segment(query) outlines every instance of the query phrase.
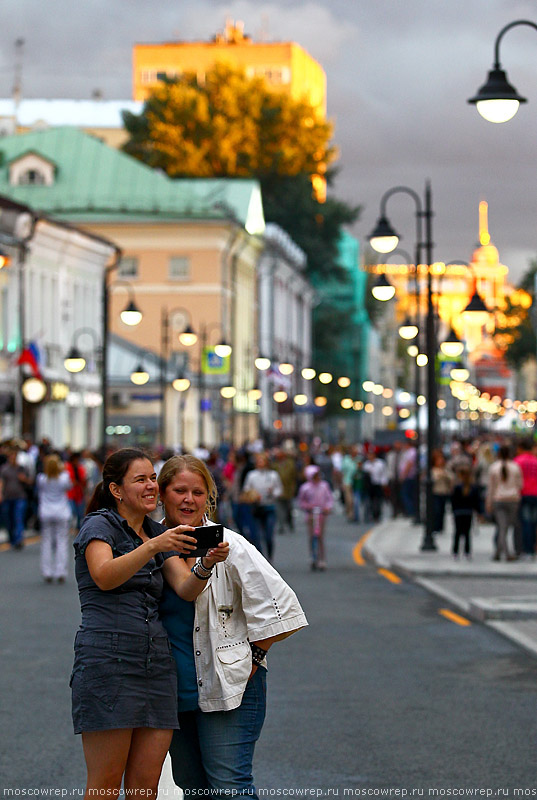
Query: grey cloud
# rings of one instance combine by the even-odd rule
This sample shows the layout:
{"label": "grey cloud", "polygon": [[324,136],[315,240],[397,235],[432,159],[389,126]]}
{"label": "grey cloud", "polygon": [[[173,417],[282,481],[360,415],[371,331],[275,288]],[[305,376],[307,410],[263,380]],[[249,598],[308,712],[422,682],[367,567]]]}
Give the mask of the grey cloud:
{"label": "grey cloud", "polygon": [[[256,2],[252,0],[208,0],[173,2],[166,0],[47,0],[47,4],[28,0],[3,0],[5,23],[0,31],[0,95],[8,96],[13,82],[13,41],[20,35],[26,39],[23,85],[27,97],[88,97],[97,86],[109,98],[131,97],[131,50],[133,42],[208,38],[223,26],[226,16],[244,19],[246,30],[257,38],[264,29],[270,39],[297,41],[322,63],[327,73],[329,114],[336,122],[336,139],[341,155],[336,192],[353,204],[363,203],[365,212],[353,231],[363,239],[375,222],[381,195],[390,187],[404,182],[421,193],[426,179],[432,180],[434,196],[436,256],[447,260],[470,257],[477,238],[478,201],[485,198],[489,203],[490,231],[504,261],[519,275],[537,249],[534,211],[536,200],[534,129],[537,112],[537,39],[533,30],[513,30],[502,43],[502,61],[512,82],[531,101],[506,126],[487,125],[465,101],[483,82],[492,64],[494,38],[503,25],[516,18],[537,19],[535,0],[312,0]],[[412,204],[403,198],[393,198],[393,222],[400,229],[410,250],[414,228]]]}

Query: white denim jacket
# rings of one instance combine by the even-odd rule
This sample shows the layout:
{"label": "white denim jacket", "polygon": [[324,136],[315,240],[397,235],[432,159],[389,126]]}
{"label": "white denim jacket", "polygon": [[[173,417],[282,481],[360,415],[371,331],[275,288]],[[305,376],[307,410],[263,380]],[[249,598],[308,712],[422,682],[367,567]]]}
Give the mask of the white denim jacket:
{"label": "white denim jacket", "polygon": [[295,594],[259,551],[242,536],[226,528],[223,539],[231,544],[228,558],[214,567],[213,574],[196,600],[193,640],[198,687],[198,703],[201,710],[206,712],[234,709],[240,705],[252,667],[250,641],[257,641],[285,633],[290,634],[308,625],[306,618]]}

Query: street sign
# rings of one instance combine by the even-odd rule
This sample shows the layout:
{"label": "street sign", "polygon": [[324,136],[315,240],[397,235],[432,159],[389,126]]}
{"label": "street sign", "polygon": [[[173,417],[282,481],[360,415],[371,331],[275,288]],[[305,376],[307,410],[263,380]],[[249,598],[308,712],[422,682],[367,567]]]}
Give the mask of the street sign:
{"label": "street sign", "polygon": [[230,356],[221,357],[216,354],[213,348],[209,347],[204,347],[202,353],[201,368],[202,374],[213,375],[227,374],[229,372]]}

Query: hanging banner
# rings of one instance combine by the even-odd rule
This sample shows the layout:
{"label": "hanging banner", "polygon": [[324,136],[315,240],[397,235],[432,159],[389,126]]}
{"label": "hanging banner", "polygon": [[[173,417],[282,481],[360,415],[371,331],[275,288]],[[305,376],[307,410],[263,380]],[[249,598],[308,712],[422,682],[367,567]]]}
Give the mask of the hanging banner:
{"label": "hanging banner", "polygon": [[210,375],[220,375],[229,373],[230,356],[221,357],[216,354],[213,348],[209,347],[204,347],[202,351],[201,360],[201,370],[203,374]]}

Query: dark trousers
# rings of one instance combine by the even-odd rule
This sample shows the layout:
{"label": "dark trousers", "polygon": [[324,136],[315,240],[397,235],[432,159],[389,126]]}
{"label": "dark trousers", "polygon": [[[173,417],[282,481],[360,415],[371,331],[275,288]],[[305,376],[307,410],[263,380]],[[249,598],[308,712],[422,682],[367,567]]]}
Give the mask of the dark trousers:
{"label": "dark trousers", "polygon": [[446,504],[449,497],[448,495],[433,494],[433,532],[439,533],[444,531],[444,521]]}
{"label": "dark trousers", "polygon": [[520,518],[521,524],[523,549],[524,553],[533,555],[535,551],[537,520],[537,496],[532,496],[528,495],[521,498],[520,507]]}
{"label": "dark trousers", "polygon": [[413,517],[416,513],[416,502],[417,482],[417,478],[407,478],[401,482],[401,498],[405,513],[409,517]]}
{"label": "dark trousers", "polygon": [[453,543],[453,554],[458,554],[460,539],[464,538],[464,550],[465,554],[470,554],[471,550],[471,536],[470,532],[472,520],[472,515],[471,514],[459,514],[454,517],[455,525],[455,529]]}
{"label": "dark trousers", "polygon": [[370,492],[372,516],[374,521],[379,521],[381,517],[382,511],[382,503],[384,495],[384,489],[382,485],[375,484],[371,484]]}

